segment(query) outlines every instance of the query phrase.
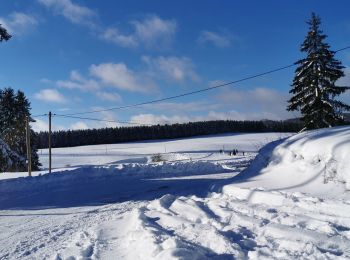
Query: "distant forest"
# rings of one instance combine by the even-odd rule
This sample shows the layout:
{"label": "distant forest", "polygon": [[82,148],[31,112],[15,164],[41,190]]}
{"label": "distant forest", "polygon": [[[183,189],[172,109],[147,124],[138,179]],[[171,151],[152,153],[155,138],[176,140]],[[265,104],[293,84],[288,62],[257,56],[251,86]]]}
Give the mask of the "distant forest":
{"label": "distant forest", "polygon": [[[243,121],[222,120],[218,121],[210,121],[192,122],[181,124],[142,126],[122,127],[95,129],[78,130],[56,131],[52,133],[52,147],[69,147],[87,145],[106,144],[119,143],[144,140],[167,139],[190,137],[203,135],[207,135],[229,133],[236,133],[273,132],[297,132],[302,129],[302,125],[298,120],[280,121],[272,121],[268,120],[262,121]],[[48,148],[48,132],[41,132],[37,134],[38,148]]]}

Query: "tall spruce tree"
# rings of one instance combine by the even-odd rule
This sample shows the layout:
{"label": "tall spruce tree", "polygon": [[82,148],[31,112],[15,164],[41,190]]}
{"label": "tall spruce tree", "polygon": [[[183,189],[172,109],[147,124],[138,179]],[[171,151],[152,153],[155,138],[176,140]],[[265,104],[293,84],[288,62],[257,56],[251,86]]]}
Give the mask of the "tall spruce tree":
{"label": "tall spruce tree", "polygon": [[306,58],[300,60],[295,63],[299,65],[295,72],[295,75],[290,92],[293,96],[288,102],[287,111],[293,111],[298,110],[302,113],[302,118],[305,128],[310,129],[334,126],[343,122],[343,118],[342,114],[344,110],[350,110],[350,106],[336,99],[335,98],[350,88],[345,86],[336,86],[337,80],[344,76],[343,67],[340,61],[334,58],[335,52],[330,50],[330,46],[324,41],[327,37],[320,28],[321,18],[313,13],[311,19],[307,22],[309,29],[307,36],[301,46],[301,51],[306,53]]}
{"label": "tall spruce tree", "polygon": [[[26,157],[26,129],[25,118],[28,116],[30,119],[30,104],[28,100],[22,91],[18,91],[16,94],[12,88],[5,88],[4,90],[0,90],[0,137],[8,146],[11,150],[20,156],[24,158]],[[31,130],[32,158],[32,170],[38,170],[40,166],[39,159],[37,153],[37,138],[35,132]],[[26,170],[25,164],[23,167],[16,170]]]}

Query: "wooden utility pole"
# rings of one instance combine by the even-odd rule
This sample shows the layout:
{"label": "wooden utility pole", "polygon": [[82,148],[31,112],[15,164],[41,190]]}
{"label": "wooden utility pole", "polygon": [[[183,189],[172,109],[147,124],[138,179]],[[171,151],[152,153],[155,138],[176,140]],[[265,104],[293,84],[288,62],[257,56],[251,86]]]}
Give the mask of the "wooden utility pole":
{"label": "wooden utility pole", "polygon": [[27,115],[25,121],[26,125],[26,139],[27,155],[27,159],[28,171],[28,175],[31,176],[31,152],[30,135],[29,118]]}
{"label": "wooden utility pole", "polygon": [[49,152],[49,173],[51,173],[52,165],[52,160],[51,145],[51,122],[52,114],[50,110],[49,115],[49,134],[48,138]]}

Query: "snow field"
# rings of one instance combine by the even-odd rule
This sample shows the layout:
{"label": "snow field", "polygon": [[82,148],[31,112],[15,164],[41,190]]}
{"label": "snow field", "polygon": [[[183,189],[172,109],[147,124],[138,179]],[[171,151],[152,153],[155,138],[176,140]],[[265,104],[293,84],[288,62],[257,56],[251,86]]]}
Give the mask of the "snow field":
{"label": "snow field", "polygon": [[[267,142],[279,139],[278,134],[262,134],[207,137],[182,140],[166,141],[167,153],[163,153],[164,143],[154,143],[148,148],[139,143],[112,145],[113,154],[107,154],[97,147],[81,147],[55,151],[63,168],[68,161],[71,166],[51,175],[43,175],[33,178],[15,178],[0,181],[0,236],[0,259],[201,259],[350,259],[350,204],[348,187],[349,181],[349,153],[350,127],[339,127],[297,134],[285,140],[274,141],[265,146],[250,165],[255,150]],[[251,152],[233,157],[217,152],[223,146]],[[149,157],[160,152],[165,160],[152,164]],[[71,156],[78,151],[82,152],[80,156]],[[85,161],[89,165],[79,166]]]}
{"label": "snow field", "polygon": [[[215,155],[221,150],[229,151],[233,149],[250,153],[255,153],[265,144],[277,139],[282,139],[292,134],[285,133],[253,133],[251,134],[230,134],[179,139],[173,140],[159,140],[117,144],[99,145],[62,148],[57,148],[53,149],[53,168],[64,168],[77,166],[96,165],[103,165],[113,163],[147,163],[147,158],[153,155],[158,154],[165,156],[168,161],[173,161],[185,159],[192,159],[193,161],[202,160],[215,160]],[[43,149],[39,151],[40,161],[45,169],[48,167],[48,149]],[[220,160],[229,157],[221,157]]]}

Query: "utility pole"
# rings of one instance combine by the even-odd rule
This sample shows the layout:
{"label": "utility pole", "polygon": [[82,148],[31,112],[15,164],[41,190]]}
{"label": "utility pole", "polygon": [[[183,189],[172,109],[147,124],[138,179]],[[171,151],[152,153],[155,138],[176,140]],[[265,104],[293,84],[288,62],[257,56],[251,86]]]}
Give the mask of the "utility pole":
{"label": "utility pole", "polygon": [[26,139],[27,155],[27,160],[28,170],[28,174],[31,178],[31,152],[30,135],[29,118],[27,115],[25,121],[26,125]]}
{"label": "utility pole", "polygon": [[49,152],[49,173],[51,173],[52,165],[52,160],[51,145],[51,121],[52,115],[51,110],[48,115],[49,115],[49,134],[48,138]]}

